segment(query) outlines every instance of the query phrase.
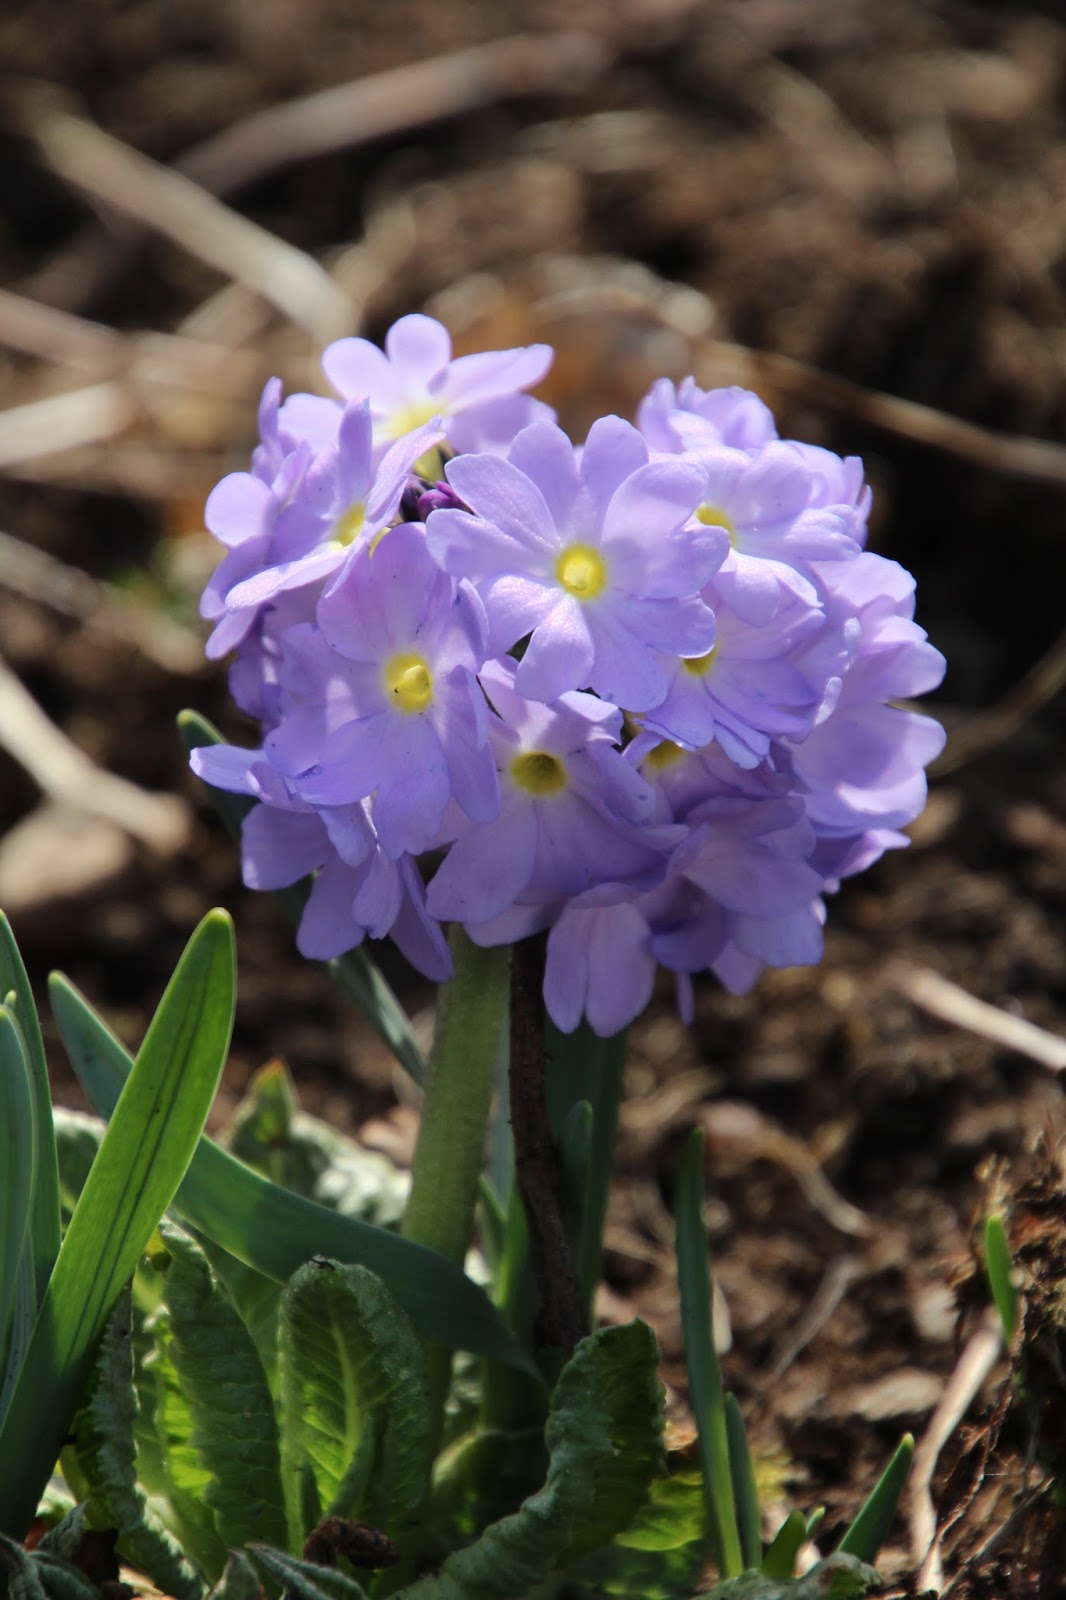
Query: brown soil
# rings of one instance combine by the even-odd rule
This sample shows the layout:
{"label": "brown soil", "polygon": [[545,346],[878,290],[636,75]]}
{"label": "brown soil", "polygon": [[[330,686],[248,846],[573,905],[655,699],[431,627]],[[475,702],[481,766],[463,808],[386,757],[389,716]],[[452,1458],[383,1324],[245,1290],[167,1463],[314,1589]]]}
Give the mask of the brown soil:
{"label": "brown soil", "polygon": [[[546,395],[575,429],[606,408],[625,411],[659,372],[734,381],[719,340],[771,352],[1000,432],[1063,440],[1066,427],[1066,30],[1054,5],[784,0],[393,1],[391,6],[135,0],[9,0],[0,28],[11,93],[4,129],[0,269],[10,287],[119,329],[172,331],[220,286],[216,273],[173,244],[127,237],[120,249],[41,159],[26,129],[60,104],[41,79],[118,137],[166,163],[255,110],[352,78],[515,34],[582,30],[539,64],[523,57],[466,112],[422,123],[423,86],[395,93],[408,125],[331,154],[272,168],[230,197],[245,214],[337,269],[375,335],[400,313],[426,305],[446,316],[465,348],[550,337],[560,352]],[[1022,713],[938,781],[910,851],[883,862],[832,904],[824,966],[770,976],[742,1001],[705,986],[691,1033],[673,1019],[669,993],[636,1027],[609,1241],[607,1314],[646,1314],[661,1332],[670,1384],[682,1388],[668,1208],[681,1133],[696,1120],[708,1130],[711,1238],[735,1340],[724,1366],[752,1421],[759,1460],[783,1503],[827,1504],[826,1549],[905,1427],[920,1434],[984,1302],[973,1249],[986,1185],[1030,1181],[1035,1144],[1053,1142],[1062,1121],[1062,1087],[1048,1067],[922,1014],[905,995],[901,963],[930,968],[1010,1014],[1061,1032],[1066,1001],[1066,769],[1062,697]],[[2,651],[49,714],[103,766],[196,808],[191,843],[165,860],[43,820],[43,851],[98,885],[89,896],[26,888],[14,921],[35,980],[60,965],[133,1041],[201,911],[225,903],[236,917],[242,988],[226,1105],[266,1058],[287,1058],[308,1107],[353,1130],[376,1118],[377,1136],[401,1154],[411,1135],[389,1060],[318,969],[298,963],[279,909],[239,887],[235,856],[184,771],[172,719],[188,703],[243,738],[220,672],[167,669],[109,629],[63,619],[46,584],[37,601],[10,591],[0,564]],[[950,663],[935,709],[962,736],[1059,638],[1066,581],[1063,489],[870,424],[868,411],[780,369],[754,369],[786,432],[865,455],[876,491],[875,548],[916,571],[922,621]],[[237,299],[207,334],[246,353],[246,375],[209,399],[152,390],[116,446],[23,464],[0,484],[0,528],[195,628],[195,589],[211,558],[197,529],[205,490],[248,450],[257,384],[274,369],[298,386],[313,382],[307,335]],[[1012,1412],[997,1435],[1001,1364],[948,1447],[936,1481],[955,1596],[1056,1596],[1065,1535],[1050,1509],[1020,1513],[997,1550],[970,1561],[1042,1471],[1026,1465],[1027,1425]],[[87,379],[14,352],[0,375],[12,406]],[[34,816],[39,793],[17,763],[0,752],[0,830]],[[903,1586],[912,1570],[902,1518],[883,1566]],[[388,957],[384,964],[416,1012],[431,996]],[[78,1096],[53,1037],[57,1094]],[[1062,1246],[1037,1258],[1053,1276]]]}

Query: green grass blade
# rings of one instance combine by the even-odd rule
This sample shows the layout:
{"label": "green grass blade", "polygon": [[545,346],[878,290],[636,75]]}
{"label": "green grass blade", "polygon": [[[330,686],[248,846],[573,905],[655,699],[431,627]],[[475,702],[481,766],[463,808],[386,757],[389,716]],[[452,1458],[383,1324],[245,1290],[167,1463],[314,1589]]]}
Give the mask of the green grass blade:
{"label": "green grass blade", "polygon": [[985,1245],[986,1271],[992,1296],[1000,1316],[1005,1343],[1010,1346],[1017,1328],[1019,1312],[1019,1296],[1014,1274],[1013,1258],[1003,1219],[999,1214],[990,1214],[985,1221]]}
{"label": "green grass blade", "polygon": [[35,1291],[35,1308],[40,1305],[60,1247],[60,1206],[55,1143],[53,1135],[51,1100],[44,1047],[30,983],[8,920],[0,912],[0,996],[14,994],[14,1010],[32,1083],[36,1115],[36,1179],[30,1230],[30,1243]]}
{"label": "green grass blade", "polygon": [[[338,984],[355,1004],[416,1083],[424,1086],[427,1070],[425,1060],[415,1040],[408,1018],[394,992],[372,960],[360,947],[325,964]],[[226,742],[220,732],[196,711],[184,710],[177,716],[179,734],[188,754],[196,749]],[[222,821],[235,840],[240,840],[242,823],[253,802],[241,796],[205,785]],[[295,924],[300,920],[309,889],[309,882],[276,894],[286,913]]]}
{"label": "green grass blade", "polygon": [[874,1563],[888,1533],[914,1455],[915,1443],[913,1436],[906,1433],[877,1483],[838,1546],[839,1552],[852,1555],[867,1563]]}
{"label": "green grass blade", "polygon": [[3,1202],[0,1211],[0,1394],[10,1395],[16,1382],[21,1350],[25,1349],[26,1294],[27,1282],[23,1263],[29,1247],[37,1161],[36,1112],[32,1082],[21,1033],[10,1007],[0,1005],[0,1193]]}
{"label": "green grass blade", "polygon": [[592,1124],[583,1194],[584,1198],[575,1263],[587,1310],[590,1306],[602,1272],[602,1244],[608,1195],[611,1182],[626,1053],[626,1036],[624,1032],[605,1039],[598,1037],[583,1023],[573,1034],[563,1034],[551,1026],[548,1031],[549,1066],[548,1088],[553,1127],[557,1137],[573,1104],[585,1100],[592,1107]]}
{"label": "green grass blade", "polygon": [[793,1576],[797,1557],[808,1536],[808,1523],[803,1513],[797,1509],[789,1513],[771,1542],[761,1562],[759,1570],[763,1576],[774,1579],[787,1579]]}
{"label": "green grass blade", "polygon": [[[270,1183],[206,1138],[201,1139],[174,1202],[187,1221],[236,1258],[282,1284],[307,1260],[320,1254],[367,1267],[383,1279],[424,1337],[535,1372],[535,1367],[487,1296],[463,1271],[434,1252],[376,1226],[346,1217]],[[53,1011],[78,1078],[98,1113],[109,1116],[130,1070],[129,1056],[69,981],[57,976],[51,986]]]}
{"label": "green grass blade", "polygon": [[713,1333],[709,1248],[703,1218],[703,1131],[694,1129],[686,1144],[678,1170],[676,1197],[676,1243],[682,1329],[692,1404],[697,1425],[699,1453],[707,1503],[708,1519],[721,1578],[737,1577],[744,1569],[730,1470],[730,1458],[722,1382]]}
{"label": "green grass blade", "polygon": [[757,1568],[763,1556],[760,1505],[749,1444],[742,1415],[735,1397],[731,1392],[724,1396],[725,1416],[731,1475],[734,1492],[741,1547],[745,1569]]}
{"label": "green grass blade", "polygon": [[29,1524],[63,1442],[107,1318],[185,1172],[213,1100],[228,1048],[234,1005],[233,929],[225,913],[211,912],[194,933],[157,1010],[124,1089],[63,1241],[0,1438],[0,1528],[19,1537]]}

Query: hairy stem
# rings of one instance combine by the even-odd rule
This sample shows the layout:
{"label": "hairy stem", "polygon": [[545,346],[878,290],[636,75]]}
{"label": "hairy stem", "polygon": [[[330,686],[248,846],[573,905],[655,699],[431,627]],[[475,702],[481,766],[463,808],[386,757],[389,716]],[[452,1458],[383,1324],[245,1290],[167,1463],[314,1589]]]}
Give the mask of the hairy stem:
{"label": "hairy stem", "polygon": [[[440,992],[437,1025],[412,1172],[412,1186],[402,1225],[403,1236],[431,1248],[461,1266],[469,1249],[497,1063],[507,1013],[509,957],[508,948],[482,949],[473,944],[459,925],[454,925],[449,936],[455,976]],[[430,1346],[428,1354],[431,1394],[438,1423],[442,1415],[450,1373],[451,1352],[440,1346]]]}
{"label": "hairy stem", "polygon": [[539,1347],[560,1350],[568,1356],[589,1330],[581,1288],[563,1218],[561,1173],[550,1126],[546,1090],[546,1047],[542,987],[544,953],[542,941],[526,939],[513,949],[510,1057],[510,1100],[517,1180],[525,1207],[531,1260],[538,1298],[535,1332]]}

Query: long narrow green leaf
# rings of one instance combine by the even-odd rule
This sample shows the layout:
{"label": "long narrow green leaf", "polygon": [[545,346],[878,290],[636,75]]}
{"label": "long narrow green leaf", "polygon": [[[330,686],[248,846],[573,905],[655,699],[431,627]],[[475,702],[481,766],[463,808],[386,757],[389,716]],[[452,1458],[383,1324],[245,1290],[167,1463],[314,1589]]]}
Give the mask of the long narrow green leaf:
{"label": "long narrow green leaf", "polygon": [[729,1447],[721,1377],[713,1330],[709,1247],[703,1220],[703,1131],[694,1129],[686,1144],[679,1167],[676,1194],[676,1245],[683,1339],[707,1502],[708,1518],[721,1578],[738,1576],[744,1568],[731,1479]]}
{"label": "long narrow green leaf", "polygon": [[170,1260],[163,1287],[171,1336],[169,1354],[188,1402],[193,1422],[192,1442],[210,1477],[202,1498],[214,1513],[218,1534],[228,1548],[239,1548],[257,1537],[284,1542],[287,1532],[281,1480],[278,1427],[266,1376],[251,1336],[211,1269],[203,1252],[189,1236],[165,1221],[160,1229]]}
{"label": "long narrow green leaf", "polygon": [[365,1269],[319,1258],[300,1268],[284,1291],[279,1326],[280,1380],[279,1386],[283,1465],[290,1521],[301,1545],[310,1528],[297,1526],[302,1475],[311,1472],[324,1514],[345,1516],[397,1534],[424,1501],[431,1467],[431,1414],[424,1351],[410,1322],[379,1279]]}
{"label": "long narrow green leaf", "polygon": [[603,1235],[615,1150],[626,1053],[626,1034],[622,1032],[606,1039],[598,1037],[585,1023],[571,1034],[562,1034],[552,1026],[548,1030],[549,1073],[548,1088],[553,1127],[557,1137],[572,1106],[583,1099],[593,1108],[582,1216],[575,1262],[587,1309],[591,1307],[593,1296],[602,1273]]}
{"label": "long narrow green leaf", "polygon": [[67,1230],[0,1437],[0,1528],[19,1536],[25,1532],[58,1455],[104,1324],[189,1163],[215,1094],[228,1047],[234,1004],[233,928],[224,912],[211,912],[194,933],[157,1010],[124,1090],[116,1099],[112,1120]]}
{"label": "long narrow green leaf", "polygon": [[1013,1258],[1003,1219],[1000,1215],[993,1213],[988,1216],[985,1223],[985,1247],[986,1271],[991,1292],[1000,1317],[1005,1343],[1010,1347],[1017,1327],[1019,1311],[1019,1292],[1015,1281]]}
{"label": "long narrow green leaf", "polygon": [[17,1363],[25,1349],[26,1287],[23,1259],[28,1249],[37,1164],[36,1115],[32,1082],[20,1031],[9,1006],[0,1006],[0,1194],[3,1198],[0,1213],[0,1395],[12,1393],[18,1374]]}
{"label": "long narrow green leaf", "polygon": [[[202,1137],[175,1200],[176,1209],[201,1232],[238,1259],[282,1284],[307,1260],[320,1253],[367,1267],[378,1275],[407,1312],[421,1336],[536,1373],[536,1369],[482,1289],[436,1253],[378,1227],[349,1218],[271,1184],[209,1140]],[[91,1102],[102,1116],[110,1116],[130,1069],[129,1056],[69,981],[57,976],[51,986],[53,1011],[75,1070]]]}
{"label": "long narrow green leaf", "polygon": [[760,1565],[760,1571],[764,1576],[774,1579],[789,1579],[793,1574],[798,1554],[808,1537],[808,1520],[800,1510],[794,1509],[788,1515],[769,1545]]}
{"label": "long narrow green leaf", "polygon": [[0,996],[14,994],[14,1009],[31,1078],[36,1114],[36,1167],[35,1190],[30,1228],[30,1242],[35,1290],[35,1309],[40,1306],[60,1247],[60,1208],[55,1144],[53,1136],[51,1099],[44,1047],[30,983],[9,923],[5,915],[0,911]]}
{"label": "long narrow green leaf", "polygon": [[909,1471],[915,1448],[914,1436],[905,1434],[877,1483],[839,1544],[838,1551],[858,1558],[862,1562],[874,1563],[892,1522]]}
{"label": "long narrow green leaf", "polygon": [[[376,965],[360,947],[324,964],[417,1084],[425,1085],[427,1068],[403,1007]],[[179,733],[187,752],[225,742],[220,732],[196,711],[184,710],[177,716]],[[242,821],[254,802],[205,784],[222,821],[233,837],[239,841]],[[299,922],[310,887],[309,882],[277,893],[277,898],[292,921]]]}
{"label": "long narrow green leaf", "polygon": [[[128,1290],[119,1298],[101,1341],[85,1402],[74,1420],[72,1449],[88,1503],[89,1518],[94,1527],[117,1529],[119,1547],[126,1559],[176,1600],[199,1600],[205,1585],[176,1542],[166,1533],[149,1508],[137,1474],[135,1427],[137,1404],[134,1377],[131,1298]],[[68,1456],[64,1453],[64,1473],[69,1472]]]}
{"label": "long narrow green leaf", "polygon": [[733,1393],[726,1393],[724,1399],[726,1428],[730,1462],[730,1472],[734,1491],[740,1541],[745,1568],[756,1568],[762,1557],[761,1517],[758,1492],[747,1434],[740,1408]]}

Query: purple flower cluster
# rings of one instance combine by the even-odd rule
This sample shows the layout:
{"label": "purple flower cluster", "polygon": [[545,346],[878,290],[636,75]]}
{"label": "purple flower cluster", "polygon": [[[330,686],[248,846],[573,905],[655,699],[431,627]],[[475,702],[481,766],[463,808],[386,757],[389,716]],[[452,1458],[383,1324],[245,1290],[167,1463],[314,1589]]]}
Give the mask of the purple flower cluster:
{"label": "purple flower cluster", "polygon": [[255,888],[278,888],[315,875],[297,940],[304,954],[325,959],[386,933],[428,977],[446,979],[451,965],[440,923],[459,921],[477,944],[496,945],[548,930],[545,1004],[563,1030],[586,1017],[602,1035],[623,1028],[647,1003],[659,964],[676,973],[682,1012],[691,1012],[691,974],[711,969],[730,990],[746,991],[763,969],[819,960],[824,893],[906,839],[900,831],[925,804],[925,768],[944,742],[938,723],[892,703],[936,687],[944,662],[913,621],[914,581],[900,566],[864,549],[869,498],[860,461],[778,437],[769,410],[750,392],[659,381],[642,403],[636,428],[614,415],[598,420],[578,448],[526,391],[543,377],[552,355],[545,345],[452,359],[447,330],[425,316],[406,316],[389,331],[383,352],[362,339],[341,339],[323,357],[337,400],[265,389],[252,470],[227,476],[208,499],[206,525],[228,548],[203,597],[212,657],[233,653],[232,693],[264,729],[261,748],[197,750],[192,765],[210,784],[253,797],[243,836],[244,879]]}

